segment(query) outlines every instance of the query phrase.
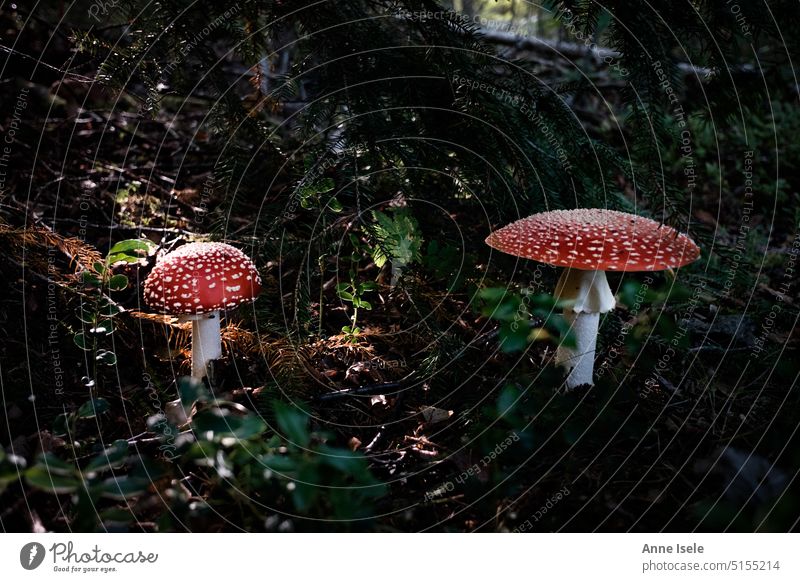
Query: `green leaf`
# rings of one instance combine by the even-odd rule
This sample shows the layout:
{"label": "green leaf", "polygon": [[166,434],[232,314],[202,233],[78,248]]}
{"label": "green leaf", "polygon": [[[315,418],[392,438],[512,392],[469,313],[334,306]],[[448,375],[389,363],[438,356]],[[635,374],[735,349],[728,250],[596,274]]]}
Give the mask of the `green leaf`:
{"label": "green leaf", "polygon": [[92,459],[85,469],[86,472],[103,470],[109,468],[119,468],[124,462],[128,453],[129,446],[126,440],[120,439],[113,442],[111,446],[105,450],[96,457]]}
{"label": "green leaf", "polygon": [[510,414],[513,410],[519,397],[519,390],[514,386],[509,385],[505,386],[497,400],[497,413],[498,417],[506,416]]}
{"label": "green leaf", "polygon": [[372,304],[368,302],[363,300],[359,300],[359,307],[366,310],[372,310]]}
{"label": "green leaf", "polygon": [[559,344],[568,348],[573,348],[576,346],[575,339],[575,335],[571,328],[570,323],[560,314],[556,313],[545,316],[544,325],[545,329],[552,332],[556,335],[560,336]]}
{"label": "green leaf", "polygon": [[332,197],[328,203],[328,207],[334,212],[339,213],[343,211],[343,206],[339,200],[335,197]]}
{"label": "green leaf", "polygon": [[105,480],[100,486],[101,494],[105,497],[118,500],[126,500],[147,493],[152,481],[146,478],[138,477],[125,476],[123,477],[111,477]]}
{"label": "green leaf", "polygon": [[267,428],[266,423],[260,418],[253,414],[241,415],[224,408],[217,407],[202,411],[195,415],[192,421],[192,426],[198,438],[210,441],[216,441],[224,437],[234,437],[238,439],[247,439],[262,434]]}
{"label": "green leaf", "polygon": [[304,208],[310,208],[313,200],[317,198],[321,194],[327,193],[334,189],[336,183],[330,178],[325,178],[325,179],[309,184],[305,184],[300,186],[298,193],[301,199],[301,206]]}
{"label": "green leaf", "polygon": [[91,350],[91,340],[88,339],[85,333],[81,332],[73,334],[73,340],[76,345],[81,349],[85,351]]}
{"label": "green leaf", "polygon": [[105,262],[110,265],[115,263],[122,262],[130,263],[135,262],[147,255],[157,246],[147,239],[128,239],[117,243],[110,249]]}
{"label": "green leaf", "polygon": [[106,267],[104,263],[100,262],[94,262],[92,266],[95,272],[101,275],[105,274],[106,268]]}
{"label": "green leaf", "polygon": [[98,287],[101,286],[102,282],[95,274],[87,270],[81,271],[81,280],[84,284]]}
{"label": "green leaf", "polygon": [[365,474],[367,467],[365,460],[362,454],[345,449],[329,447],[323,445],[319,447],[320,461],[334,468],[343,473],[350,475]]}
{"label": "green leaf", "polygon": [[297,461],[294,456],[284,455],[275,455],[271,454],[262,457],[261,462],[266,469],[272,470],[282,475],[295,471],[297,467]]}
{"label": "green leaf", "polygon": [[58,415],[55,419],[53,423],[52,429],[54,436],[63,436],[68,434],[69,414],[63,413]]}
{"label": "green leaf", "polygon": [[127,239],[119,242],[112,246],[107,255],[118,254],[137,254],[137,252],[143,252],[144,255],[157,245],[146,239]]}
{"label": "green leaf", "polygon": [[181,403],[188,415],[189,410],[197,401],[205,402],[210,400],[210,395],[204,383],[200,380],[193,377],[186,376],[179,379],[178,388]]}
{"label": "green leaf", "polygon": [[499,339],[501,350],[506,353],[512,353],[524,350],[527,346],[530,332],[528,318],[517,321],[502,323],[499,332]]}
{"label": "green leaf", "polygon": [[350,302],[353,302],[354,298],[354,297],[351,293],[344,291],[338,291],[338,295],[342,300]]}
{"label": "green leaf", "polygon": [[128,280],[127,276],[121,274],[117,274],[112,276],[109,281],[108,286],[111,291],[121,291],[127,288],[128,284]]}
{"label": "green leaf", "polygon": [[493,287],[489,288],[484,288],[480,290],[479,294],[480,298],[487,302],[492,303],[498,303],[506,297],[509,292],[507,288],[501,287]]}
{"label": "green leaf", "polygon": [[129,475],[131,477],[146,480],[150,482],[154,481],[163,477],[169,473],[164,464],[146,456],[139,456],[137,464],[132,469]]}
{"label": "green leaf", "polygon": [[114,254],[112,255],[108,255],[107,260],[108,264],[113,265],[113,264],[122,262],[129,263],[134,263],[140,260],[141,258],[133,255],[123,254]]}
{"label": "green leaf", "polygon": [[80,406],[76,414],[77,418],[84,419],[90,419],[102,414],[110,409],[109,403],[104,398],[95,398],[97,399],[92,399]]}
{"label": "green leaf", "polygon": [[77,475],[74,466],[60,459],[51,453],[45,453],[38,458],[36,464],[25,471],[26,481],[33,487],[49,492],[58,494],[75,492],[82,483]]}
{"label": "green leaf", "polygon": [[281,402],[276,402],[275,407],[275,418],[283,436],[294,445],[306,448],[310,442],[310,435],[307,428],[308,418],[306,414],[300,410],[294,407]]}
{"label": "green leaf", "polygon": [[321,194],[329,192],[335,188],[335,181],[331,178],[326,178],[315,184],[314,188],[317,193]]}
{"label": "green leaf", "polygon": [[104,523],[128,523],[133,521],[134,517],[131,512],[123,509],[116,508],[112,508],[99,513]]}
{"label": "green leaf", "polygon": [[97,322],[97,314],[93,312],[83,309],[77,309],[76,314],[77,318],[82,322],[94,326]]}
{"label": "green leaf", "polygon": [[294,488],[291,493],[293,503],[296,510],[301,513],[307,513],[314,504],[319,495],[320,491],[319,487],[313,486],[313,481],[309,482],[297,481],[298,482],[293,482]]}
{"label": "green leaf", "polygon": [[36,465],[25,472],[25,476],[26,480],[31,486],[44,491],[56,494],[62,494],[75,492],[82,483],[76,476],[67,476],[49,473],[46,467]]}
{"label": "green leaf", "polygon": [[117,361],[117,358],[114,352],[109,351],[105,350],[99,350],[96,357],[96,361],[105,365],[112,366],[116,365]]}
{"label": "green leaf", "polygon": [[372,255],[373,261],[378,268],[382,268],[386,264],[388,257],[381,251],[379,247],[376,247],[373,251]]}
{"label": "green leaf", "polygon": [[39,465],[45,466],[49,472],[62,475],[72,475],[75,473],[75,469],[74,465],[61,459],[52,453],[47,452],[38,456],[36,463]]}
{"label": "green leaf", "polygon": [[478,296],[484,303],[481,309],[482,315],[500,321],[508,321],[519,320],[521,314],[525,312],[520,309],[521,299],[517,294],[511,292],[505,288],[486,288],[479,291]]}
{"label": "green leaf", "polygon": [[116,315],[125,311],[124,307],[120,306],[109,298],[104,296],[98,305],[98,313],[103,316],[112,317]]}

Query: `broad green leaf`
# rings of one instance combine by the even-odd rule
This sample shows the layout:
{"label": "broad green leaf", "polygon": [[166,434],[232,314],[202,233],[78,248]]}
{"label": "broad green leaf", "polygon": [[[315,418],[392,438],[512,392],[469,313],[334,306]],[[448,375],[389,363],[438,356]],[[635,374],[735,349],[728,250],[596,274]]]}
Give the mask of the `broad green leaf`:
{"label": "broad green leaf", "polygon": [[73,335],[73,340],[76,345],[83,350],[87,351],[91,349],[91,342],[83,332],[78,332]]}
{"label": "broad green leaf", "polygon": [[111,477],[107,479],[101,484],[100,489],[103,496],[119,500],[123,500],[138,496],[147,493],[151,484],[149,479],[138,477],[124,476],[122,477]]}
{"label": "broad green leaf", "polygon": [[199,401],[203,402],[207,401],[211,398],[205,385],[201,380],[193,377],[186,376],[179,379],[178,386],[180,401],[187,413],[194,403]]}
{"label": "broad green leaf", "polygon": [[97,471],[103,470],[109,468],[116,468],[122,465],[127,457],[129,446],[126,440],[120,439],[113,442],[111,446],[103,451],[88,464],[85,469],[86,472]]}
{"label": "broad green leaf", "polygon": [[46,466],[38,464],[25,471],[25,476],[26,480],[32,487],[52,493],[58,494],[71,493],[76,491],[81,484],[80,479],[75,475],[65,475],[56,473],[48,470]]}
{"label": "broad green leaf", "polygon": [[70,415],[66,413],[58,414],[53,423],[52,430],[53,434],[57,436],[62,436],[67,435],[68,431],[69,421],[69,417]]}
{"label": "broad green leaf", "polygon": [[98,287],[103,283],[95,274],[87,270],[81,271],[81,279],[82,283]]}
{"label": "broad green leaf", "polygon": [[335,197],[332,197],[328,203],[328,207],[334,212],[338,213],[342,211],[343,210],[343,206],[339,200]]}
{"label": "broad green leaf", "polygon": [[275,407],[275,418],[283,436],[293,444],[302,447],[307,447],[310,441],[310,435],[307,428],[308,418],[306,414],[294,407],[281,402],[276,402]]}
{"label": "broad green leaf", "polygon": [[192,421],[192,425],[196,435],[200,439],[211,441],[216,441],[224,437],[234,437],[240,439],[247,439],[262,434],[266,429],[266,423],[260,418],[254,414],[240,415],[224,408],[216,407],[202,411],[195,415]]}
{"label": "broad green leaf", "polygon": [[76,413],[77,417],[81,419],[86,419],[93,418],[109,410],[111,405],[103,398],[96,398],[89,401],[80,406],[80,407]]}
{"label": "broad green leaf", "polygon": [[134,263],[140,260],[141,257],[138,257],[134,255],[124,254],[112,254],[107,257],[107,262],[111,265],[122,262],[129,263]]}
{"label": "broad green leaf", "polygon": [[121,291],[127,288],[128,284],[128,280],[127,276],[121,274],[117,274],[112,276],[109,281],[108,286],[111,291]]}
{"label": "broad green leaf", "polygon": [[501,325],[499,332],[499,339],[501,350],[506,353],[512,353],[524,350],[527,346],[530,332],[528,318],[517,321],[505,322]]}
{"label": "broad green leaf", "polygon": [[344,449],[324,446],[320,446],[319,450],[320,454],[320,461],[336,469],[341,472],[349,475],[362,474],[366,468],[365,458],[359,453]]}
{"label": "broad green leaf", "polygon": [[112,246],[107,255],[118,254],[135,254],[142,251],[145,255],[150,249],[155,247],[157,245],[146,239],[127,239],[119,242]]}
{"label": "broad green leaf", "polygon": [[265,468],[285,476],[288,473],[295,471],[297,467],[298,458],[288,455],[269,455],[262,457],[261,462]]}
{"label": "broad green leaf", "polygon": [[500,394],[497,401],[497,413],[498,417],[506,416],[511,413],[519,396],[519,390],[515,387],[511,385],[507,385],[503,389]]}
{"label": "broad green leaf", "polygon": [[124,262],[128,263],[135,262],[147,255],[157,246],[147,239],[130,239],[116,243],[109,251],[106,261],[109,265],[120,262]]}
{"label": "broad green leaf", "polygon": [[75,469],[74,465],[61,459],[52,453],[48,452],[40,455],[36,460],[36,464],[39,465],[45,466],[49,472],[56,474],[67,475],[72,475],[75,473]]}
{"label": "broad green leaf", "polygon": [[125,311],[124,307],[114,302],[109,298],[104,296],[98,305],[98,310],[99,314],[108,317],[112,317],[120,313]]}
{"label": "broad green leaf", "polygon": [[93,312],[87,310],[81,309],[77,309],[76,312],[77,318],[82,322],[94,326],[97,321],[97,314]]}

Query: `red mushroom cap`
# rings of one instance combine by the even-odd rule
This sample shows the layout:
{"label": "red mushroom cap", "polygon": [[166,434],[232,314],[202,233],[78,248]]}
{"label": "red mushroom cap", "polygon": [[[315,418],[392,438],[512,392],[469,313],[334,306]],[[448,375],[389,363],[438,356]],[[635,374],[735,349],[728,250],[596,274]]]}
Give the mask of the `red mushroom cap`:
{"label": "red mushroom cap", "polygon": [[490,234],[485,241],[488,245],[502,252],[552,265],[584,270],[620,271],[654,271],[683,266],[696,260],[700,254],[700,249],[689,237],[653,220],[628,213],[604,209],[577,209],[543,212],[514,222]]}
{"label": "red mushroom cap", "polygon": [[169,314],[198,314],[234,307],[256,298],[261,289],[261,279],[252,261],[243,252],[228,244],[200,242],[187,244],[161,258],[145,281],[144,296],[148,305]]}

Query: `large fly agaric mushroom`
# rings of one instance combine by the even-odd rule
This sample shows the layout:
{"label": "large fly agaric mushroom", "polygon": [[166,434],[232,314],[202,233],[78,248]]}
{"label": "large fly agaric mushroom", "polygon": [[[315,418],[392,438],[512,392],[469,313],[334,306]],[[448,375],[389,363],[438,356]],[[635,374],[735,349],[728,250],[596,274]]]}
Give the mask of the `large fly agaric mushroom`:
{"label": "large fly agaric mushroom", "polygon": [[566,267],[558,280],[554,294],[557,299],[569,302],[564,311],[564,317],[570,323],[575,339],[575,349],[559,346],[555,361],[569,372],[566,381],[568,389],[593,382],[593,368],[600,314],[612,310],[616,304],[604,271],[656,271],[681,267],[699,258],[700,250],[691,239],[672,228],[652,220],[628,213],[604,209],[576,209],[544,212],[514,222],[490,234],[485,241],[488,245],[502,252],[556,266]]}
{"label": "large fly agaric mushroom", "polygon": [[165,313],[180,316],[183,321],[192,321],[192,376],[199,379],[207,375],[207,366],[210,361],[221,357],[220,310],[235,308],[245,302],[255,300],[261,288],[261,279],[252,261],[241,251],[226,243],[199,242],[187,244],[163,256],[157,263],[145,281],[144,296],[148,305]]}

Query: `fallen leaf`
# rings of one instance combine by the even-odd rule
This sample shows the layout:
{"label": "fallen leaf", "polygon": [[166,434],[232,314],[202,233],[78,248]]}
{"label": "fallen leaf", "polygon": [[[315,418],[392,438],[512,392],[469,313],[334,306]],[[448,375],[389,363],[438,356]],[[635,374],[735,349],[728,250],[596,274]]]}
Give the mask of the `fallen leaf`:
{"label": "fallen leaf", "polygon": [[449,419],[455,412],[451,410],[446,410],[429,406],[421,409],[420,411],[425,422],[429,424],[435,424]]}

